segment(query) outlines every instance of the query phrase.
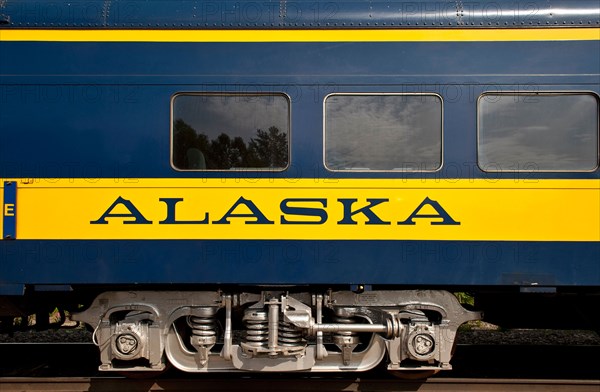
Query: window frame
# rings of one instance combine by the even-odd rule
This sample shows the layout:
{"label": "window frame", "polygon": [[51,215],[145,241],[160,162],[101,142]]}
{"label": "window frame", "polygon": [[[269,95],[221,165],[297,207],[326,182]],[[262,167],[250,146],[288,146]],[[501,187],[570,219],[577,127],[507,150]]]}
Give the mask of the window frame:
{"label": "window frame", "polygon": [[[172,169],[178,172],[188,172],[201,173],[212,172],[229,173],[252,172],[267,172],[278,173],[287,171],[291,167],[292,155],[291,141],[292,129],[292,102],[291,98],[287,93],[283,92],[220,92],[216,91],[208,92],[186,91],[181,91],[173,94],[170,99],[170,112],[169,117],[170,121],[169,144],[170,149],[169,154],[170,165]],[[283,97],[287,103],[287,125],[288,129],[287,136],[287,145],[288,153],[287,166],[280,168],[241,168],[219,169],[183,169],[179,168],[174,165],[174,107],[175,99],[180,96],[201,96],[224,97],[251,97],[255,96],[276,97]]]}
{"label": "window frame", "polygon": [[[435,173],[441,171],[444,166],[444,101],[442,96],[437,93],[422,92],[408,93],[386,92],[335,92],[325,96],[323,100],[323,155],[322,153],[323,164],[326,170],[337,173]],[[333,96],[429,96],[439,99],[440,107],[440,127],[439,131],[440,137],[440,163],[438,167],[432,170],[414,169],[407,168],[405,169],[390,169],[386,170],[366,169],[359,168],[355,169],[333,169],[328,167],[327,162],[327,144],[326,140],[327,130],[326,100]]]}
{"label": "window frame", "polygon": [[[485,173],[505,173],[509,172],[514,173],[592,173],[596,171],[600,168],[600,97],[595,91],[571,90],[546,90],[542,91],[531,92],[515,91],[506,91],[502,92],[486,91],[480,94],[477,100],[476,107],[476,124],[477,128],[476,155],[476,160],[478,168]],[[596,101],[597,106],[596,117],[596,134],[597,138],[596,149],[596,163],[595,167],[591,169],[569,170],[551,169],[553,170],[543,169],[530,170],[524,169],[486,169],[482,167],[480,160],[481,125],[481,117],[480,102],[487,96],[500,96],[498,95],[525,97],[532,96],[556,96],[579,95],[587,95],[593,97]]]}

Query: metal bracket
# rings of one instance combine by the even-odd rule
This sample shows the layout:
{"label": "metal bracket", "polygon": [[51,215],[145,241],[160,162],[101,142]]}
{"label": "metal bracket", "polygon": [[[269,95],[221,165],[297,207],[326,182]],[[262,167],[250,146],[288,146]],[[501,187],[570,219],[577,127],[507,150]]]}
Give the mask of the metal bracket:
{"label": "metal bracket", "polygon": [[4,181],[4,194],[2,210],[3,222],[3,228],[2,239],[7,240],[11,240],[16,239],[16,224],[17,206],[16,201],[17,183],[13,181]]}

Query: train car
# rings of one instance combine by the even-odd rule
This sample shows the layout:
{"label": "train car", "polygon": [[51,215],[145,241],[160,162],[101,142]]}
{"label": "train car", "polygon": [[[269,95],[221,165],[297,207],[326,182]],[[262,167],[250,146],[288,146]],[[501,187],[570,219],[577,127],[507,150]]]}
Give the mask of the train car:
{"label": "train car", "polygon": [[[168,364],[187,372],[250,371],[361,372],[382,364],[395,373],[448,370],[459,325],[481,318],[503,326],[599,328],[600,282],[600,181],[599,158],[600,6],[596,0],[403,1],[84,0],[78,1],[0,0],[0,233],[0,315],[6,328],[15,316],[46,312],[58,306],[89,326],[100,352],[101,370],[161,372]],[[469,293],[475,307],[463,306],[454,293]]]}

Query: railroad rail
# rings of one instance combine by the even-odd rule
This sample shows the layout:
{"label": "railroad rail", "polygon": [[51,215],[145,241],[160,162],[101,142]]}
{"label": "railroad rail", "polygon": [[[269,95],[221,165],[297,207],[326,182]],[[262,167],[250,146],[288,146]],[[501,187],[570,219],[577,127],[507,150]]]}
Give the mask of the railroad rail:
{"label": "railroad rail", "polygon": [[[91,344],[56,344],[0,344],[0,391],[92,392],[219,391],[262,391],[268,390],[297,392],[330,391],[353,392],[426,391],[476,391],[497,392],[501,391],[554,392],[600,392],[600,374],[597,369],[597,359],[600,354],[600,346],[488,345],[458,345],[453,360],[453,370],[424,380],[406,380],[394,378],[382,368],[359,374],[345,374],[333,376],[329,374],[273,373],[268,374],[220,373],[212,375],[189,375],[173,369],[159,376],[152,375],[146,379],[134,379],[125,377],[119,373],[98,371],[98,358],[92,355],[98,349]],[[489,358],[484,361],[476,359],[483,357]]]}
{"label": "railroad rail", "polygon": [[170,379],[146,379],[104,378],[0,378],[0,390],[7,392],[23,391],[68,392],[90,391],[97,392],[126,392],[182,391],[237,391],[242,388],[247,391],[264,391],[268,390],[298,392],[305,392],[317,390],[326,392],[331,391],[356,392],[362,391],[379,392],[409,391],[430,392],[450,391],[471,392],[477,391],[496,392],[504,391],[517,392],[543,391],[548,392],[597,392],[600,388],[600,380],[539,380],[517,379],[475,379],[453,378],[434,378],[424,381],[386,380],[368,379],[301,378],[281,379],[266,378]]}
{"label": "railroad rail", "polygon": [[[599,380],[600,376],[597,366],[597,360],[600,356],[600,345],[575,346],[559,345],[466,345],[458,344],[452,361],[453,371],[440,373],[435,377],[471,379],[483,378],[496,379],[540,379]],[[73,377],[84,378],[105,377],[116,374],[98,371],[99,363],[97,356],[98,349],[90,343],[8,343],[0,345],[0,377]],[[384,370],[379,372],[375,371],[360,374],[360,378],[364,380],[368,377],[372,379],[381,378],[389,374]],[[173,370],[164,375],[173,378],[185,378],[182,374]],[[237,373],[237,377],[243,377],[244,373]]]}

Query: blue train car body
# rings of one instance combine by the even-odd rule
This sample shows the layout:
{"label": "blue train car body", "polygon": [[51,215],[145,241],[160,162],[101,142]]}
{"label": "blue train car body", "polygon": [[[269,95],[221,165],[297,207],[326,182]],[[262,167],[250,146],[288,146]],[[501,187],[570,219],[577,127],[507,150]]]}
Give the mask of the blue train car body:
{"label": "blue train car body", "polygon": [[[0,247],[0,302],[5,316],[57,303],[90,307],[80,318],[96,328],[104,370],[160,370],[167,359],[185,371],[238,370],[366,370],[381,360],[388,343],[389,370],[446,369],[457,324],[480,317],[455,305],[448,291],[471,291],[490,320],[509,325],[527,324],[550,325],[552,306],[579,307],[588,318],[553,321],[562,326],[593,326],[599,319],[585,311],[596,304],[600,288],[600,186],[598,122],[600,86],[600,9],[596,1],[517,2],[376,2],[114,1],[73,2],[7,1],[0,3],[0,172],[3,213]],[[251,337],[237,343],[230,335],[237,322]],[[330,351],[322,336],[331,331],[337,348]],[[245,310],[240,321],[230,315],[237,307]],[[214,318],[230,326],[219,332]]]}

